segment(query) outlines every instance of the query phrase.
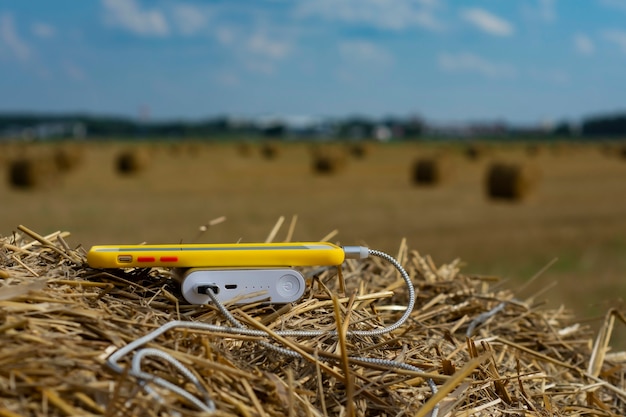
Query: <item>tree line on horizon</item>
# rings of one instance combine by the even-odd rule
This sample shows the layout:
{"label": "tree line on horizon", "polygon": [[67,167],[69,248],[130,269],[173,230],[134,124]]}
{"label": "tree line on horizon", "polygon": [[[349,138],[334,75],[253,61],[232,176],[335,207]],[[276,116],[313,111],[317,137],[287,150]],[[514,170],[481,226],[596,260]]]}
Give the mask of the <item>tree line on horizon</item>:
{"label": "tree line on horizon", "polygon": [[0,138],[56,139],[93,137],[98,138],[126,137],[131,138],[226,138],[230,137],[295,138],[306,138],[327,137],[349,139],[415,139],[430,137],[533,138],[626,138],[626,114],[603,115],[586,118],[578,126],[565,121],[552,126],[509,126],[504,122],[484,123],[470,123],[460,126],[431,126],[419,117],[390,117],[379,119],[357,116],[294,125],[280,118],[260,120],[231,118],[226,116],[220,116],[197,121],[142,121],[127,117],[74,114],[56,114],[6,113],[0,115]]}

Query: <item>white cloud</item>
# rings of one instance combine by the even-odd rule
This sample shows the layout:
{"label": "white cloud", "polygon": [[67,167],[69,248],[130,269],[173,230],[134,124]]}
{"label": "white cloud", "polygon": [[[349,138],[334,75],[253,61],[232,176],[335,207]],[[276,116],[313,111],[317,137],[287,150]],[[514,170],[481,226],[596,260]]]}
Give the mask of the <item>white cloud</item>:
{"label": "white cloud", "polygon": [[[295,39],[293,34],[279,28],[262,26],[256,27],[244,27],[233,25],[220,24],[211,31],[218,42],[230,55],[250,72],[268,75],[274,73],[278,62],[284,59],[292,52]],[[234,85],[230,81],[223,84]]]}
{"label": "white cloud", "polygon": [[101,0],[106,12],[105,22],[113,26],[117,26],[139,35],[146,36],[167,36],[170,31],[169,26],[164,15],[161,11],[155,9],[151,10],[142,10],[135,0]]}
{"label": "white cloud", "polygon": [[626,0],[600,0],[600,4],[610,8],[617,9],[622,11],[626,11]]}
{"label": "white cloud", "polygon": [[223,86],[230,87],[234,87],[242,84],[238,76],[231,72],[223,71],[216,75],[216,80],[218,84]]}
{"label": "white cloud", "polygon": [[312,1],[306,0],[300,2],[296,7],[295,12],[297,17],[318,17],[326,20],[343,22],[353,24],[362,24],[385,30],[401,30],[413,27],[419,27],[429,30],[442,30],[445,26],[435,18],[435,10],[439,5],[439,0],[422,0],[418,1],[404,0],[320,0]]}
{"label": "white cloud", "polygon": [[9,14],[2,14],[0,17],[0,52],[4,49],[8,50],[12,56],[22,61],[26,61],[29,60],[32,54],[30,46],[25,41],[21,39],[17,32],[13,18],[13,16]]}
{"label": "white cloud", "polygon": [[517,72],[515,68],[507,64],[494,63],[470,52],[464,52],[453,54],[443,52],[438,57],[438,61],[439,67],[445,71],[452,72],[471,72],[479,74],[489,78],[511,78],[516,76]]}
{"label": "white cloud", "polygon": [[192,5],[184,4],[176,4],[173,10],[173,18],[179,31],[184,35],[194,35],[204,30],[207,26],[211,14],[204,8],[200,8]]}
{"label": "white cloud", "polygon": [[392,57],[387,51],[370,42],[364,41],[346,41],[339,44],[339,50],[344,60],[351,62],[363,63],[381,65],[387,65],[392,63]]}
{"label": "white cloud", "polygon": [[275,60],[276,59],[280,59],[286,56],[290,49],[290,45],[287,41],[269,38],[265,32],[256,32],[248,39],[247,46],[248,50],[253,53],[261,56]]}
{"label": "white cloud", "polygon": [[579,53],[583,55],[592,55],[595,50],[595,45],[589,36],[581,33],[574,35],[573,41],[575,50]]}
{"label": "white cloud", "polygon": [[267,75],[272,75],[275,71],[275,67],[274,63],[268,60],[255,59],[248,57],[244,59],[244,64],[248,71],[255,73]]}
{"label": "white cloud", "polygon": [[566,72],[562,70],[554,69],[531,69],[529,72],[530,77],[535,80],[542,82],[546,82],[551,84],[564,85],[568,84],[571,80],[570,75]]}
{"label": "white cloud", "polygon": [[549,22],[556,20],[556,12],[555,10],[556,0],[539,0],[539,4],[538,8],[539,16],[542,20]]}
{"label": "white cloud", "polygon": [[531,19],[536,21],[540,21],[550,23],[556,20],[557,17],[556,12],[556,0],[536,0],[536,5],[524,5],[522,9],[525,15]]}
{"label": "white cloud", "polygon": [[36,22],[31,25],[31,30],[33,34],[40,38],[44,39],[53,38],[56,34],[56,29],[52,26],[48,24],[40,22]]}
{"label": "white cloud", "polygon": [[608,30],[603,33],[605,39],[615,44],[620,48],[622,52],[626,53],[626,31],[618,30]]}
{"label": "white cloud", "polygon": [[87,78],[86,74],[82,68],[71,62],[67,61],[63,65],[63,69],[68,77],[76,81],[85,81]]}
{"label": "white cloud", "polygon": [[356,83],[369,82],[369,76],[384,73],[388,70],[393,63],[393,57],[384,49],[374,43],[362,40],[353,40],[339,43],[337,47],[341,58],[340,64],[335,70],[335,75],[341,82],[348,83]]}
{"label": "white cloud", "polygon": [[503,37],[512,35],[514,32],[514,26],[509,22],[501,17],[497,16],[486,10],[479,8],[468,8],[461,13],[461,17],[466,21],[478,29],[488,34]]}
{"label": "white cloud", "polygon": [[220,26],[215,30],[215,35],[219,43],[224,46],[230,46],[235,42],[236,36],[235,30],[233,28],[225,26]]}

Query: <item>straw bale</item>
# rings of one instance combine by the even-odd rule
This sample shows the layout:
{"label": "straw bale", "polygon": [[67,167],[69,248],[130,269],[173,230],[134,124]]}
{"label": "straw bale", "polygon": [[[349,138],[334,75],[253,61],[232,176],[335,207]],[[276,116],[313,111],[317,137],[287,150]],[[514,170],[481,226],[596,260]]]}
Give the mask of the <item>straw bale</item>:
{"label": "straw bale", "polygon": [[201,142],[198,140],[190,140],[186,142],[186,151],[188,155],[192,157],[196,157],[200,156],[205,149],[206,148],[205,144]]}
{"label": "straw bale", "polygon": [[253,147],[252,143],[249,141],[243,140],[245,141],[241,141],[237,142],[236,146],[236,150],[238,155],[244,157],[248,157],[252,155]]}
{"label": "straw bale", "polygon": [[607,143],[602,143],[598,148],[601,154],[607,157],[615,157],[615,156],[619,157],[622,155],[626,156],[626,150],[622,154],[622,149],[626,149],[626,146],[621,146],[611,142]]}
{"label": "straw bale", "polygon": [[431,157],[420,157],[413,163],[412,170],[412,180],[414,184],[421,185],[438,185],[451,179],[454,172],[454,165],[449,157],[442,155]]}
{"label": "straw bale", "polygon": [[72,171],[73,170],[80,166],[84,158],[84,150],[81,146],[70,144],[56,147],[53,152],[53,159],[58,170],[63,173]]}
{"label": "straw bale", "polygon": [[534,157],[538,156],[542,154],[544,149],[542,145],[537,143],[531,143],[526,146],[526,154],[530,157]]}
{"label": "straw bale", "polygon": [[559,141],[561,142],[557,142],[553,143],[552,148],[552,154],[555,156],[562,156],[571,155],[574,148],[573,148],[569,142]]}
{"label": "straw bale", "polygon": [[486,173],[485,184],[488,198],[516,201],[520,201],[528,197],[535,190],[540,178],[539,173],[536,167],[530,164],[520,164],[499,162],[497,161],[490,165]]}
{"label": "straw bale", "polygon": [[11,156],[12,152],[12,148],[11,148],[10,144],[0,141],[0,164],[5,164],[7,160],[9,160]]}
{"label": "straw bale", "polygon": [[347,162],[347,156],[344,149],[336,146],[321,146],[313,149],[312,156],[312,166],[313,172],[317,174],[330,175],[337,173],[345,169]]}
{"label": "straw bale", "polygon": [[278,157],[280,154],[281,149],[278,143],[274,141],[265,141],[260,146],[260,152],[262,157],[269,160],[272,160]]}
{"label": "straw bale", "polygon": [[371,154],[373,147],[371,143],[369,142],[360,141],[360,142],[349,143],[347,146],[348,152],[350,155],[356,159],[362,159],[366,157]]}
{"label": "straw bale", "polygon": [[464,149],[464,154],[468,159],[473,160],[477,160],[487,155],[488,153],[488,148],[485,144],[481,143],[469,143]]}
{"label": "straw bale", "polygon": [[146,148],[134,148],[132,149],[126,149],[119,152],[116,157],[115,164],[117,172],[122,175],[134,175],[145,170],[149,166],[150,160],[150,156]]}
{"label": "straw bale", "polygon": [[[402,244],[398,257],[411,276],[417,292],[417,305],[406,325],[390,334],[374,337],[336,337],[329,334],[344,322],[354,329],[374,328],[396,320],[407,300],[407,292],[393,267],[378,258],[345,261],[339,280],[336,268],[313,268],[302,271],[308,278],[308,288],[300,302],[285,306],[243,305],[229,310],[248,327],[263,328],[270,334],[279,329],[315,329],[328,331],[320,337],[274,337],[266,339],[273,344],[302,351],[304,358],[286,357],[261,345],[256,337],[188,329],[169,331],[148,344],[174,356],[198,378],[216,405],[216,416],[393,416],[425,416],[438,404],[441,416],[537,416],[624,415],[626,408],[626,368],[616,351],[608,356],[610,328],[602,332],[595,344],[592,332],[566,309],[548,310],[521,298],[489,280],[461,273],[458,260],[438,267],[428,258]],[[104,365],[107,355],[172,320],[195,321],[226,325],[221,313],[211,306],[186,305],[167,269],[94,270],[84,265],[85,250],[68,248],[66,232],[42,236],[22,227],[0,239],[0,269],[8,274],[0,283],[0,400],[3,415],[203,416],[175,393],[158,388],[161,402],[143,391],[132,376],[112,372]],[[194,392],[177,369],[155,357],[144,361],[142,369]],[[382,365],[357,363],[347,356],[390,359],[422,368],[423,374]],[[434,395],[424,381],[432,376],[440,391]],[[131,358],[123,358],[120,364],[129,368]],[[342,299],[331,301],[333,293]]]}
{"label": "straw bale", "polygon": [[176,141],[168,144],[167,150],[167,154],[170,156],[179,156],[184,151],[184,147],[182,143],[180,141]]}
{"label": "straw bale", "polygon": [[12,160],[8,164],[8,180],[11,186],[22,189],[42,188],[54,184],[57,179],[59,172],[53,160],[46,156],[38,155],[20,157]]}

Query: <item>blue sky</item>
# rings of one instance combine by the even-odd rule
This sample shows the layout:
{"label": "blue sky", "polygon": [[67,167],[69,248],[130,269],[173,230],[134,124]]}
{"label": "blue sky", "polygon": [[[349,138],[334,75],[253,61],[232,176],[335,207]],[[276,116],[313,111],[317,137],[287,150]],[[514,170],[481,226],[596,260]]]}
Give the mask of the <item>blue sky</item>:
{"label": "blue sky", "polygon": [[504,120],[513,123],[538,123],[567,119],[575,122],[586,116],[626,110],[626,0],[290,0],[225,1],[65,0],[0,0],[0,111],[76,111],[137,117],[141,112],[155,119],[196,119],[225,114],[254,117],[271,115],[333,117],[362,114],[373,117],[419,115],[433,122]]}

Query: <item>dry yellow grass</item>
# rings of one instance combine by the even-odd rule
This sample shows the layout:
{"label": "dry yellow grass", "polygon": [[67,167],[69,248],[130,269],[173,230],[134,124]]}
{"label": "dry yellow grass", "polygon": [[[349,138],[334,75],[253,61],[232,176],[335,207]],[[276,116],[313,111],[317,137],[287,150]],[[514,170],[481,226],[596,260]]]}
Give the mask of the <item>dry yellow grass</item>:
{"label": "dry yellow grass", "polygon": [[[148,346],[167,352],[183,364],[199,381],[200,388],[194,388],[183,373],[157,357],[144,359],[141,369],[200,396],[204,391],[216,406],[215,416],[427,416],[437,406],[440,416],[587,416],[617,416],[626,412],[626,352],[611,352],[611,333],[617,324],[624,325],[624,316],[616,310],[609,311],[600,331],[596,336],[567,309],[545,309],[537,305],[533,297],[523,299],[494,280],[463,274],[457,261],[437,267],[431,259],[401,243],[396,255],[408,272],[417,291],[418,303],[406,325],[389,334],[373,337],[348,337],[347,328],[377,328],[396,319],[407,301],[407,292],[392,266],[376,258],[344,263],[340,280],[335,269],[304,271],[310,280],[302,301],[276,309],[255,304],[230,310],[247,327],[263,330],[265,338],[181,328],[156,337]],[[1,415],[201,416],[195,406],[168,389],[157,389],[159,400],[139,388],[137,379],[127,373],[136,350],[120,361],[124,371],[118,374],[106,369],[106,356],[169,322],[224,324],[224,317],[214,307],[185,305],[167,269],[92,270],[84,264],[84,251],[69,248],[67,233],[56,232],[43,237],[22,226],[15,234],[0,239],[0,392]],[[325,331],[320,337],[281,337],[275,332],[279,329],[315,329]],[[384,359],[419,367],[421,371],[354,360],[352,356]],[[287,357],[260,345],[260,339],[301,353],[300,357]],[[430,377],[438,385],[435,394],[426,382]]]}

